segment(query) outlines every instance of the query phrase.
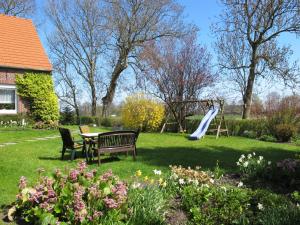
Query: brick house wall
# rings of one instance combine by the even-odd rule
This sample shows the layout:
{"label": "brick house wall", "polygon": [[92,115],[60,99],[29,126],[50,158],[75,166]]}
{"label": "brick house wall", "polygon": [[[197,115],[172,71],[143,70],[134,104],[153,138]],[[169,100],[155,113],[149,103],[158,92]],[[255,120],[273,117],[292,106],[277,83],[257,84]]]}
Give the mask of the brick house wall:
{"label": "brick house wall", "polygon": [[[17,74],[23,74],[27,71],[26,70],[22,70],[5,68],[0,68],[0,85],[15,85],[15,79]],[[25,113],[29,112],[29,106],[28,102],[27,102],[19,96],[17,96],[17,113]]]}

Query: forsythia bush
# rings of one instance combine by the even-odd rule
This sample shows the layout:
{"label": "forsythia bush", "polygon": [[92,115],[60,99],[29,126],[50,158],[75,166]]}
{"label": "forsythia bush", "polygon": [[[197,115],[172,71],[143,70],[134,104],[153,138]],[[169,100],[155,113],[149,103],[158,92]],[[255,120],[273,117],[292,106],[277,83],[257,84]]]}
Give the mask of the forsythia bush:
{"label": "forsythia bush", "polygon": [[32,116],[35,121],[41,121],[46,122],[53,121],[57,121],[59,117],[58,101],[57,97],[55,93],[52,79],[51,75],[47,74],[37,73],[27,73],[23,75],[17,76],[16,81],[17,88],[18,94],[22,97],[26,99],[30,102],[30,111]]}
{"label": "forsythia bush", "polygon": [[163,119],[164,115],[164,109],[163,105],[149,98],[142,94],[136,94],[126,98],[125,103],[122,109],[122,120],[125,127],[129,127],[135,129],[140,128],[143,130],[156,130],[160,125]]}

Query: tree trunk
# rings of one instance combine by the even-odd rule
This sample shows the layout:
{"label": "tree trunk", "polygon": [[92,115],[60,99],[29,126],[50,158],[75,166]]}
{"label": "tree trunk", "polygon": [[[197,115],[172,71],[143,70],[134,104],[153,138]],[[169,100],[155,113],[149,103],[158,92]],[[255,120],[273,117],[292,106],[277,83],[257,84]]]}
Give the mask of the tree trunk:
{"label": "tree trunk", "polygon": [[76,121],[78,125],[79,123],[80,125],[80,118],[79,109],[77,105],[75,105]]}
{"label": "tree trunk", "polygon": [[102,115],[103,117],[107,117],[109,108],[111,106],[115,93],[116,88],[117,86],[117,82],[122,72],[123,71],[127,68],[127,64],[123,62],[125,61],[126,63],[127,56],[121,55],[118,60],[116,65],[113,71],[111,80],[105,96],[102,99],[103,106],[102,111]]}
{"label": "tree trunk", "polygon": [[92,107],[91,112],[92,116],[96,116],[97,100],[96,94],[96,90],[95,85],[91,85],[92,102]]}
{"label": "tree trunk", "polygon": [[253,88],[255,79],[256,71],[256,55],[257,47],[255,46],[252,47],[252,52],[251,61],[248,79],[247,81],[247,85],[244,96],[243,97],[243,104],[244,102],[243,108],[243,112],[242,119],[246,119],[250,118],[251,107],[252,99]]}

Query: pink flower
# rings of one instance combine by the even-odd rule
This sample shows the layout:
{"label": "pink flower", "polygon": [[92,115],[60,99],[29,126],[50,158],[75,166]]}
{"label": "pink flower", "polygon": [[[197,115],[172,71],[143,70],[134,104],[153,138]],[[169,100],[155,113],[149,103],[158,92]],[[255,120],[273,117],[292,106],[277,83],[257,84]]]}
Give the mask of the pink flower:
{"label": "pink flower", "polygon": [[85,172],[85,177],[90,180],[91,179],[95,176],[94,175],[92,172],[87,172],[86,174]]}
{"label": "pink flower", "polygon": [[110,179],[113,175],[112,170],[108,170],[108,171],[101,176],[100,177],[101,182],[102,181],[106,181]]}
{"label": "pink flower", "polygon": [[21,177],[19,181],[19,189],[21,190],[25,188],[26,188],[27,184],[27,180],[26,177],[22,176]]}
{"label": "pink flower", "polygon": [[74,169],[72,169],[69,174],[69,179],[70,177],[71,181],[76,182],[79,174],[80,174],[78,170]]}
{"label": "pink flower", "polygon": [[60,178],[62,174],[60,169],[56,169],[55,171],[55,175],[58,179],[59,176]]}
{"label": "pink flower", "polygon": [[100,194],[96,185],[92,185],[88,190],[89,194],[93,197],[97,197],[95,198],[99,197]]}
{"label": "pink flower", "polygon": [[112,209],[118,208],[118,204],[114,199],[106,197],[106,198],[103,199],[104,202],[107,208]]}
{"label": "pink flower", "polygon": [[81,174],[87,167],[86,162],[84,161],[82,161],[77,164],[77,168],[80,172]]}

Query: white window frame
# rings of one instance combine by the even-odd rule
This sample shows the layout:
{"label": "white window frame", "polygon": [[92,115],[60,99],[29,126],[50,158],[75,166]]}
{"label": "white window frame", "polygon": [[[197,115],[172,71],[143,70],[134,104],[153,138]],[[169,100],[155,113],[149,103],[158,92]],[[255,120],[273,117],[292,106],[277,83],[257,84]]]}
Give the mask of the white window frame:
{"label": "white window frame", "polygon": [[17,114],[18,110],[18,98],[17,94],[16,87],[17,86],[13,85],[0,84],[0,89],[4,89],[15,90],[15,109],[13,110],[0,109],[0,114]]}

